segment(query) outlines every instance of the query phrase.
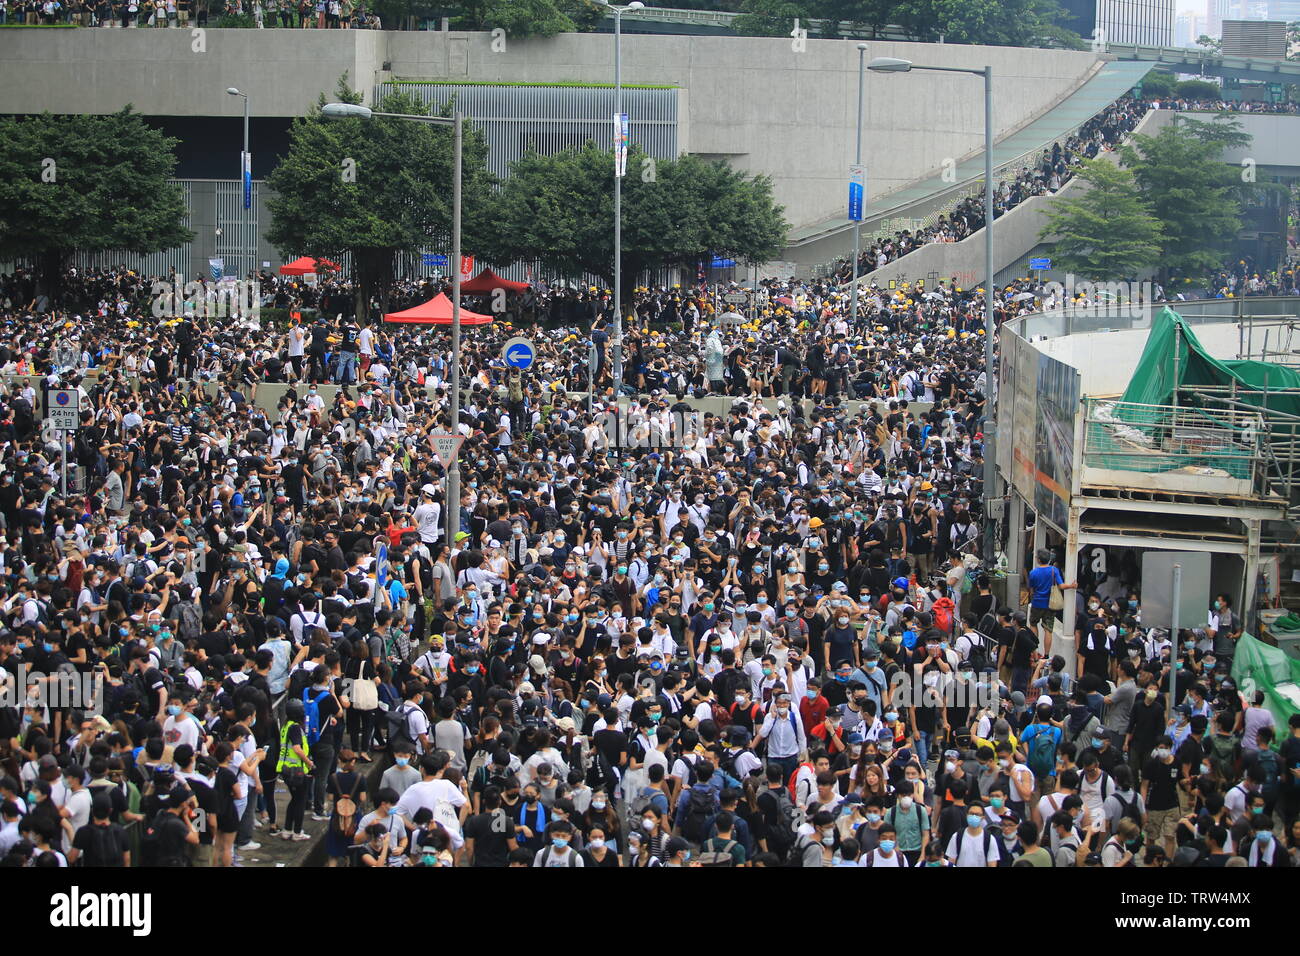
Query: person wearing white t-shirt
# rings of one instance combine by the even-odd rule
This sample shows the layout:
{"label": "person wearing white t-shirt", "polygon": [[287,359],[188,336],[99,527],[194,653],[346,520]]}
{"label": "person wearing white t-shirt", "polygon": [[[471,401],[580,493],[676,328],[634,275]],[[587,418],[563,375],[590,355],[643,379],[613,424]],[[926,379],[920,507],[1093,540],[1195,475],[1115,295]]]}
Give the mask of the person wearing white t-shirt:
{"label": "person wearing white t-shirt", "polygon": [[446,765],[435,757],[422,762],[422,780],[409,788],[403,793],[396,806],[397,815],[402,817],[408,828],[415,830],[414,817],[420,809],[426,808],[431,811],[434,820],[443,826],[451,837],[453,849],[459,849],[464,843],[462,825],[470,805],[465,792],[465,782],[463,778],[459,787],[439,776]]}
{"label": "person wearing white t-shirt", "polygon": [[67,794],[62,806],[68,813],[67,818],[71,825],[73,833],[89,823],[92,805],[92,794],[85,786],[86,770],[77,764],[64,769],[64,778],[66,782]]}
{"label": "person wearing white t-shirt", "polygon": [[968,806],[967,815],[968,826],[950,838],[945,855],[951,864],[958,867],[996,867],[1001,858],[1001,852],[998,842],[985,828],[986,819],[983,806],[976,800]]}
{"label": "person wearing white t-shirt", "polygon": [[168,715],[163,722],[163,739],[172,749],[182,744],[188,744],[196,753],[200,752],[200,742],[199,725],[192,715],[181,704],[178,697],[168,702],[167,709]]}

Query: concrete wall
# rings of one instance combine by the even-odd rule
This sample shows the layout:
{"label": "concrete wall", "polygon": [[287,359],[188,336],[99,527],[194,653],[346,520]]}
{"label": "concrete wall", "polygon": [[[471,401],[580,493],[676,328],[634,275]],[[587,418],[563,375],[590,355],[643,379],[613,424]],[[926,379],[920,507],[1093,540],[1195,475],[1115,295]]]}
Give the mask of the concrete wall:
{"label": "concrete wall", "polygon": [[[492,53],[489,34],[357,31],[209,30],[200,38],[179,30],[10,30],[0,31],[0,82],[9,109],[19,112],[98,113],[114,111],[129,103],[147,115],[240,116],[243,101],[224,92],[231,85],[248,92],[255,116],[299,116],[346,71],[353,85],[368,92],[377,80],[398,78],[517,83],[573,82],[608,83],[612,80],[612,37],[578,33],[509,43],[504,53]],[[855,42],[809,39],[804,53],[793,53],[791,39],[628,35],[622,40],[623,82],[683,87],[686,108],[679,136],[683,151],[727,158],[740,169],[771,175],[788,220],[795,225],[820,221],[845,205],[847,166],[853,159],[858,54]],[[869,197],[882,195],[980,147],[982,140],[982,84],[965,75],[917,72],[903,83],[888,75],[866,74],[864,161],[870,168]],[[999,79],[995,93],[996,137],[1021,126],[1082,83],[1099,58],[1093,53],[1011,48],[872,42],[866,56],[904,57],[928,64],[978,68],[991,64]]]}
{"label": "concrete wall", "polygon": [[[1078,369],[1081,375],[1081,392],[1087,396],[1119,396],[1126,389],[1138,365],[1150,333],[1150,328],[1076,334],[1048,339],[1033,343],[1038,350]],[[1241,333],[1237,322],[1218,324],[1199,324],[1194,327],[1195,334],[1207,351],[1215,358],[1230,360],[1238,357]]]}

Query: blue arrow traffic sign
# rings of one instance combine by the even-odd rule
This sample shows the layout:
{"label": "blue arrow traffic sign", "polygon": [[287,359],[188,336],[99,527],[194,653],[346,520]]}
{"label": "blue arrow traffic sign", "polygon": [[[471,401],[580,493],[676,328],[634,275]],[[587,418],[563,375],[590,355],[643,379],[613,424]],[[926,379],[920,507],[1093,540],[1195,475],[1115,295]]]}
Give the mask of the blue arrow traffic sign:
{"label": "blue arrow traffic sign", "polygon": [[517,336],[507,340],[503,347],[502,354],[508,366],[522,370],[527,370],[534,363],[536,356],[536,350],[532,342],[527,337]]}

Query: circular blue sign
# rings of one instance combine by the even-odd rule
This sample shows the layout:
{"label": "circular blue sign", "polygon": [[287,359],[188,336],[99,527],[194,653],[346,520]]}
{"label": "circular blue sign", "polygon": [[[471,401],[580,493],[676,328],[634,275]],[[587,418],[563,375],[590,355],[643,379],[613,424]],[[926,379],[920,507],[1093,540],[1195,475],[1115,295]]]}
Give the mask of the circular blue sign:
{"label": "circular blue sign", "polygon": [[536,356],[536,350],[533,344],[529,339],[520,336],[509,339],[503,346],[502,355],[508,366],[522,370],[527,370],[534,363]]}

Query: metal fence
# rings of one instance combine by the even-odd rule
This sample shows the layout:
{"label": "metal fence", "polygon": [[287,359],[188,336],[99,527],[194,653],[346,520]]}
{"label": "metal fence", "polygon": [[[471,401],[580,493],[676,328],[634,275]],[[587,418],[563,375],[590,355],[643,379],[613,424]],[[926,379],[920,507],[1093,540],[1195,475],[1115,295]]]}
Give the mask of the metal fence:
{"label": "metal fence", "polygon": [[[408,93],[436,113],[453,101],[483,134],[488,148],[487,167],[496,177],[507,178],[510,166],[530,148],[546,156],[593,141],[603,148],[612,148],[614,103],[614,89],[605,87],[516,86],[404,81],[378,83],[373,94],[377,103],[388,93]],[[629,141],[655,159],[673,159],[678,155],[679,90],[623,88],[623,108],[629,117]]]}
{"label": "metal fence", "polygon": [[1145,473],[1185,472],[1253,480],[1261,475],[1257,468],[1262,459],[1266,435],[1265,422],[1258,412],[1228,408],[1211,409],[1118,402],[1091,398],[1085,399],[1085,429],[1082,459],[1084,467]]}

